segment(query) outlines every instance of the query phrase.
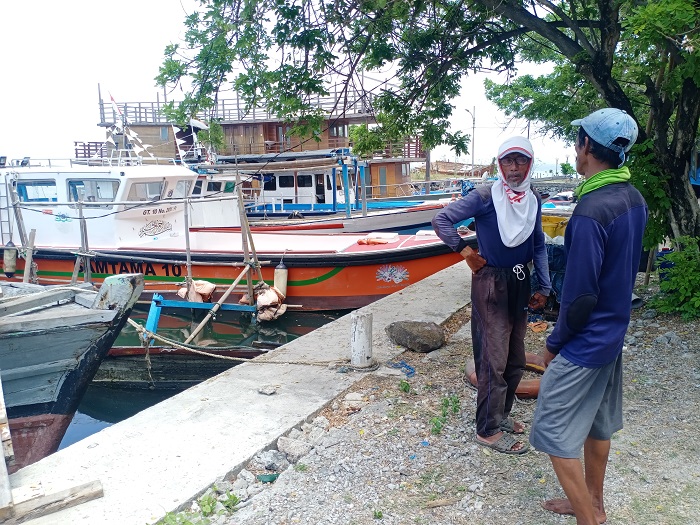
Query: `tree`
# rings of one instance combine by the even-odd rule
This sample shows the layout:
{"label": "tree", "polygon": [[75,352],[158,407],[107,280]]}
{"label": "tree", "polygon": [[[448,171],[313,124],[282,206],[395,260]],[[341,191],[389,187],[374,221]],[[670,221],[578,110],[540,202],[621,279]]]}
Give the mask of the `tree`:
{"label": "tree", "polygon": [[202,10],[187,17],[185,43],[169,45],[156,82],[172,86],[188,76],[193,85],[181,108],[184,113],[210,107],[221,89],[236,89],[249,105],[263,104],[282,118],[295,122],[299,131],[311,133],[323,119],[314,103],[315,97],[329,92],[330,82],[340,82],[344,89],[362,82],[364,71],[391,71],[390,82],[378,84],[372,103],[375,111],[401,135],[421,135],[428,148],[443,142],[454,146],[457,154],[466,154],[467,136],[448,132],[453,98],[458,94],[460,77],[479,70],[507,71],[516,74],[518,62],[555,62],[555,74],[512,84],[517,88],[529,88],[543,96],[517,96],[505,89],[494,97],[514,97],[500,101],[515,116],[531,116],[548,134],[573,139],[570,121],[604,105],[622,108],[640,123],[639,145],[632,151],[645,172],[638,175],[647,182],[657,226],[665,223],[673,234],[700,236],[700,210],[688,182],[688,163],[697,133],[700,110],[700,64],[698,58],[698,7],[687,0],[572,0],[556,3],[546,0],[335,0],[331,4],[319,0],[202,0]]}
{"label": "tree", "polygon": [[560,167],[562,175],[568,176],[572,176],[576,174],[576,170],[575,169],[570,163],[566,162],[560,164]]}

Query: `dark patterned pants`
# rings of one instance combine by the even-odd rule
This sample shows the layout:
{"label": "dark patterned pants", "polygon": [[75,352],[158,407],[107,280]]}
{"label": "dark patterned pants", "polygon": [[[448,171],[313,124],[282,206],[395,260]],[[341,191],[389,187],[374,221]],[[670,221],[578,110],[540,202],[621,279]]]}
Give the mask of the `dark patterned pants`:
{"label": "dark patterned pants", "polygon": [[488,437],[500,432],[500,422],[509,416],[515,397],[515,391],[522,377],[526,362],[524,340],[527,323],[527,305],[530,295],[530,284],[526,267],[518,269],[486,267],[473,276],[471,291],[472,309],[471,326],[475,368],[478,380],[476,419],[477,435]]}

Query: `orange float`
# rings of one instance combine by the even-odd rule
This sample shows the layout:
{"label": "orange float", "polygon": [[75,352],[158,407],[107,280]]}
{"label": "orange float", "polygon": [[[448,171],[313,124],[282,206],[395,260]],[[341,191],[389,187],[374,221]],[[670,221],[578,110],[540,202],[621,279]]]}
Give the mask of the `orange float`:
{"label": "orange float", "polygon": [[[522,379],[519,384],[516,390],[516,397],[524,399],[532,399],[537,398],[539,392],[540,380],[539,378],[536,379]],[[525,369],[534,372],[543,373],[545,369],[543,357],[537,354],[526,352],[526,365]],[[468,359],[466,365],[466,371],[469,381],[473,386],[478,387],[478,382],[473,359]]]}

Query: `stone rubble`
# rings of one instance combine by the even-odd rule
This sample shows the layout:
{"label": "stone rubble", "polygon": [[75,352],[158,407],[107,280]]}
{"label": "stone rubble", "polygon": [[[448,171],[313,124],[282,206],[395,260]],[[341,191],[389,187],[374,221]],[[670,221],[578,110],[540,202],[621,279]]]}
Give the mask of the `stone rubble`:
{"label": "stone rubble", "polygon": [[[277,450],[262,451],[232,480],[222,480],[208,491],[222,502],[230,491],[241,500],[235,513],[224,511],[207,519],[217,525],[362,524],[574,524],[574,520],[541,510],[541,500],[564,496],[547,456],[534,450],[523,456],[507,456],[477,445],[473,440],[475,391],[464,382],[464,361],[472,355],[466,317],[442,349],[425,355],[407,351],[400,357],[415,370],[415,377],[385,366],[355,384],[346,394],[277,443]],[[634,310],[624,347],[624,398],[625,428],[614,436],[606,480],[607,524],[695,524],[700,513],[700,464],[695,446],[697,431],[696,407],[700,406],[700,340],[697,323],[687,323],[674,316],[663,316],[649,309]],[[517,402],[513,416],[530,426],[535,400]],[[540,352],[547,333],[527,332],[528,351]],[[272,484],[259,481],[259,474],[280,474]]]}

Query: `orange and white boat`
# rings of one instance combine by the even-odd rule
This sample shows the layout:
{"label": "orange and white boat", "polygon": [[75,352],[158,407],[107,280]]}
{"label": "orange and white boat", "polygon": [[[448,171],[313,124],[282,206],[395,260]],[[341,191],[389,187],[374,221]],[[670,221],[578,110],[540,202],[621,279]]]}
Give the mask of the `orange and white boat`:
{"label": "orange and white boat", "polygon": [[[308,310],[329,310],[358,308],[397,291],[459,261],[461,256],[452,252],[431,230],[409,235],[378,233],[307,234],[299,232],[254,232],[247,250],[243,242],[248,236],[226,227],[240,226],[240,215],[236,193],[202,197],[191,194],[199,175],[183,166],[171,165],[135,165],[131,162],[116,165],[48,167],[12,166],[0,169],[0,230],[3,245],[12,242],[20,249],[14,278],[22,278],[26,260],[22,257],[31,243],[35,280],[44,284],[65,282],[76,276],[99,283],[108,275],[138,272],[145,275],[146,293],[156,291],[166,295],[175,293],[187,276],[227,288],[250,263],[246,263],[246,254],[254,248],[263,278],[268,284],[274,283],[274,270],[282,261],[287,268],[286,303]],[[256,266],[239,284],[246,285],[246,278],[260,279]],[[87,262],[76,269],[77,255]],[[31,229],[35,231],[33,243],[29,241]],[[231,300],[242,292],[233,292]],[[474,244],[477,239],[469,233]]]}

